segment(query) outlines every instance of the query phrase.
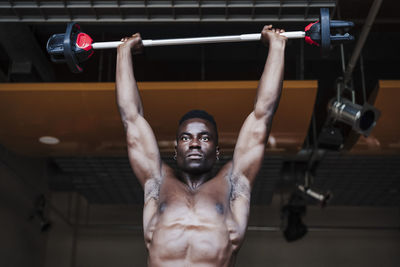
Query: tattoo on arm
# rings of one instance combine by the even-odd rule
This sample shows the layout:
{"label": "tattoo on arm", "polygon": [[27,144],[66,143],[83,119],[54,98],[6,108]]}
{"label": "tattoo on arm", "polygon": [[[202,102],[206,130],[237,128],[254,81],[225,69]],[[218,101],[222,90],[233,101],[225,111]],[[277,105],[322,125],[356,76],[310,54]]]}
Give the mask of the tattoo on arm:
{"label": "tattoo on arm", "polygon": [[159,199],[160,187],[160,180],[155,178],[152,178],[147,181],[144,186],[144,198],[145,203],[151,199],[153,198],[153,199],[157,200]]}
{"label": "tattoo on arm", "polygon": [[240,177],[236,175],[232,175],[230,181],[231,179],[231,195],[230,197],[231,201],[232,201],[240,197],[241,197],[249,201],[250,201],[250,192],[251,190],[249,181],[246,179],[240,179]]}

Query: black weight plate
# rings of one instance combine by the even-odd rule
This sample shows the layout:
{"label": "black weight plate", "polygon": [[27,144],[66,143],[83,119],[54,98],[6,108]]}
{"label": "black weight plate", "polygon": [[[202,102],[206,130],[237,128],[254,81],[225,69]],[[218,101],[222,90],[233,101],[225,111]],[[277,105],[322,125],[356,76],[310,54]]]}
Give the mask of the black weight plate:
{"label": "black weight plate", "polygon": [[72,43],[74,43],[72,40],[73,36],[71,35],[75,34],[75,37],[78,32],[79,32],[80,26],[76,23],[69,23],[67,26],[66,32],[64,36],[64,44],[63,42],[64,48],[64,56],[67,63],[71,71],[75,73],[79,73],[83,71],[82,67],[80,66],[78,61],[73,51],[72,50]]}
{"label": "black weight plate", "polygon": [[323,57],[327,57],[329,53],[331,44],[330,35],[330,23],[329,8],[321,8],[320,11],[320,17],[321,45],[321,53]]}

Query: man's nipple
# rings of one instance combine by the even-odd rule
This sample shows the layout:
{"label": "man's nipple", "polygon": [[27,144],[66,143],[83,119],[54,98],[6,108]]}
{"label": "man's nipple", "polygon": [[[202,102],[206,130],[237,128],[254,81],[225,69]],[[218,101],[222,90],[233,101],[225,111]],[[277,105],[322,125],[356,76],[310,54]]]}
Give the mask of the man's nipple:
{"label": "man's nipple", "polygon": [[216,203],[216,209],[218,213],[222,215],[223,213],[224,215],[224,206],[220,203]]}
{"label": "man's nipple", "polygon": [[166,202],[162,202],[161,204],[160,202],[159,208],[158,206],[159,213],[163,213],[166,207]]}

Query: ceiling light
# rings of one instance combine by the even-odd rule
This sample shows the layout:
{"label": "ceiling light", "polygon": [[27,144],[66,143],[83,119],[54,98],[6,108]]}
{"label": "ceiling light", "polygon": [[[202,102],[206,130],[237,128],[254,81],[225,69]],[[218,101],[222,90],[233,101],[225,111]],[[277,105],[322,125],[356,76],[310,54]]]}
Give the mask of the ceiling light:
{"label": "ceiling light", "polygon": [[42,144],[54,145],[60,143],[60,140],[58,138],[50,136],[43,136],[39,138],[39,142],[44,143]]}
{"label": "ceiling light", "polygon": [[335,121],[340,121],[345,123],[349,125],[357,132],[367,137],[375,126],[378,119],[380,115],[380,111],[379,111],[370,104],[366,103],[362,106],[351,102],[350,100],[342,98],[341,100],[335,99],[331,100],[329,104],[328,109],[330,113],[331,118]]}

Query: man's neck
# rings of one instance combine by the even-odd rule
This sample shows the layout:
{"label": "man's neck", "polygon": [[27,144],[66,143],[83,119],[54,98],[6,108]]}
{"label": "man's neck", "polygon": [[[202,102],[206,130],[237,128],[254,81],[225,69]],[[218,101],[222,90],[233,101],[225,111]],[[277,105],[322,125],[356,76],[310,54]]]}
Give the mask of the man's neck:
{"label": "man's neck", "polygon": [[195,190],[203,184],[212,178],[212,171],[200,174],[197,174],[187,173],[183,171],[179,171],[178,174],[178,175],[182,182],[186,184],[190,190]]}

